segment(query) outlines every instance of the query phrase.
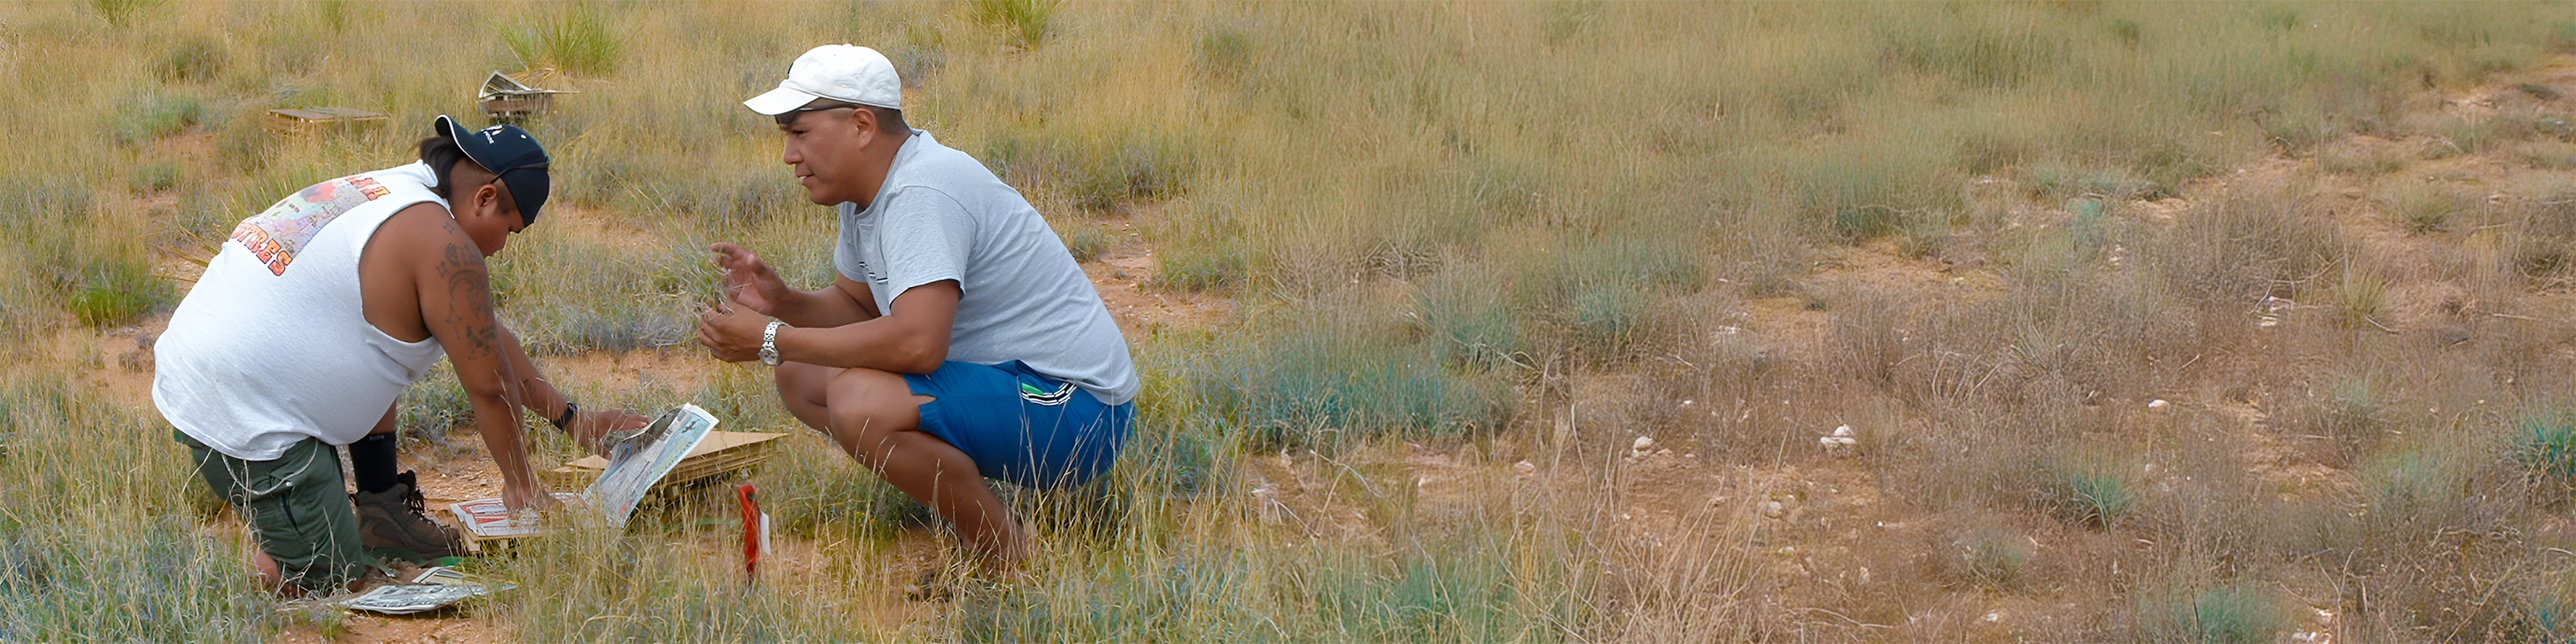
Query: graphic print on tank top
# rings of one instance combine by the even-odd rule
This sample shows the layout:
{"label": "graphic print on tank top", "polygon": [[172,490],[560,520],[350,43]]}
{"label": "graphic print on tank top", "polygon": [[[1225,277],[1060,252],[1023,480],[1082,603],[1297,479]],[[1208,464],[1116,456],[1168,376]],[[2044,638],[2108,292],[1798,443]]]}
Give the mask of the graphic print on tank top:
{"label": "graphic print on tank top", "polygon": [[246,248],[275,275],[282,276],[297,255],[323,227],[344,213],[358,206],[390,194],[391,190],[371,179],[359,175],[329,180],[312,186],[279,201],[264,212],[244,219],[229,237]]}

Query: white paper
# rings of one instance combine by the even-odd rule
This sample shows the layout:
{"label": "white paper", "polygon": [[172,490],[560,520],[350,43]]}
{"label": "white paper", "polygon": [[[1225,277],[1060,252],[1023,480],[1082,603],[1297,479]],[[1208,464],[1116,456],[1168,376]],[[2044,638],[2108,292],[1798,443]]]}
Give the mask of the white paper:
{"label": "white paper", "polygon": [[666,427],[649,427],[643,435],[656,437],[650,442],[639,445],[620,445],[610,456],[610,463],[584,494],[590,507],[599,510],[610,526],[622,528],[653,485],[661,480],[707,437],[719,422],[716,418],[692,404],[685,403],[657,417],[653,422]]}

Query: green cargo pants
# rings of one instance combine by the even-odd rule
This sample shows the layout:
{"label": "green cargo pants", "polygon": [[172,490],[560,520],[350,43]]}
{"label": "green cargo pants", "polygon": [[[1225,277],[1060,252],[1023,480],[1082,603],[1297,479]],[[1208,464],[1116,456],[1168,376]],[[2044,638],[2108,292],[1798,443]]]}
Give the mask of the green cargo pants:
{"label": "green cargo pants", "polygon": [[355,511],[344,486],[338,454],[332,446],[310,437],[296,443],[276,460],[247,462],[214,450],[188,436],[174,431],[175,440],[191,448],[200,474],[215,493],[226,500],[251,527],[262,551],[274,560],[284,581],[316,594],[329,595],[344,591],[348,582],[363,573],[369,561],[357,529]]}

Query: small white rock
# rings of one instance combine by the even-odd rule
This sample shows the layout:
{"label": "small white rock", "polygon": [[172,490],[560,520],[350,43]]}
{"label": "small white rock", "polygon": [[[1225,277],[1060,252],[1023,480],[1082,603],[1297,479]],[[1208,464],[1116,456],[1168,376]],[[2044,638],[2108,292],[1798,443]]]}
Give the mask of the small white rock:
{"label": "small white rock", "polygon": [[1760,511],[1764,516],[1772,518],[1777,518],[1783,515],[1785,511],[1784,505],[1777,501],[1766,501],[1762,505]]}
{"label": "small white rock", "polygon": [[1632,450],[1641,452],[1646,450],[1653,446],[1655,442],[1652,438],[1645,436],[1639,436],[1632,442]]}
{"label": "small white rock", "polygon": [[1515,463],[1513,466],[1514,470],[1521,476],[1530,476],[1535,474],[1537,468],[1534,463],[1526,460]]}
{"label": "small white rock", "polygon": [[1835,437],[1850,437],[1855,436],[1855,432],[1851,426],[1846,424],[1839,426],[1830,434]]}
{"label": "small white rock", "polygon": [[1660,449],[1656,451],[1656,455],[1661,456],[1668,456],[1672,454],[1671,450],[1667,449]]}
{"label": "small white rock", "polygon": [[1819,439],[1821,447],[1829,454],[1836,457],[1849,457],[1855,452],[1856,438],[1827,436]]}
{"label": "small white rock", "polygon": [[2147,405],[2147,409],[2152,412],[2160,412],[2169,406],[2169,402],[2162,399],[2156,399],[2150,401]]}

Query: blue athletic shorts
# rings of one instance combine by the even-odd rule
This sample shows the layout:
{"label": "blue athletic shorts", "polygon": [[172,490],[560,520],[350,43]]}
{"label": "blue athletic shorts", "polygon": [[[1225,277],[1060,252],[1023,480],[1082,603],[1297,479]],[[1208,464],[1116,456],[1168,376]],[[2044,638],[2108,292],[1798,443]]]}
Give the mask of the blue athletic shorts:
{"label": "blue athletic shorts", "polygon": [[970,457],[984,476],[1025,486],[1048,488],[1082,484],[1112,467],[1129,435],[1134,415],[1134,403],[1112,406],[1074,385],[1038,374],[1018,360],[993,366],[949,360],[931,374],[902,374],[914,394],[937,398],[920,406],[920,429],[944,440]]}

